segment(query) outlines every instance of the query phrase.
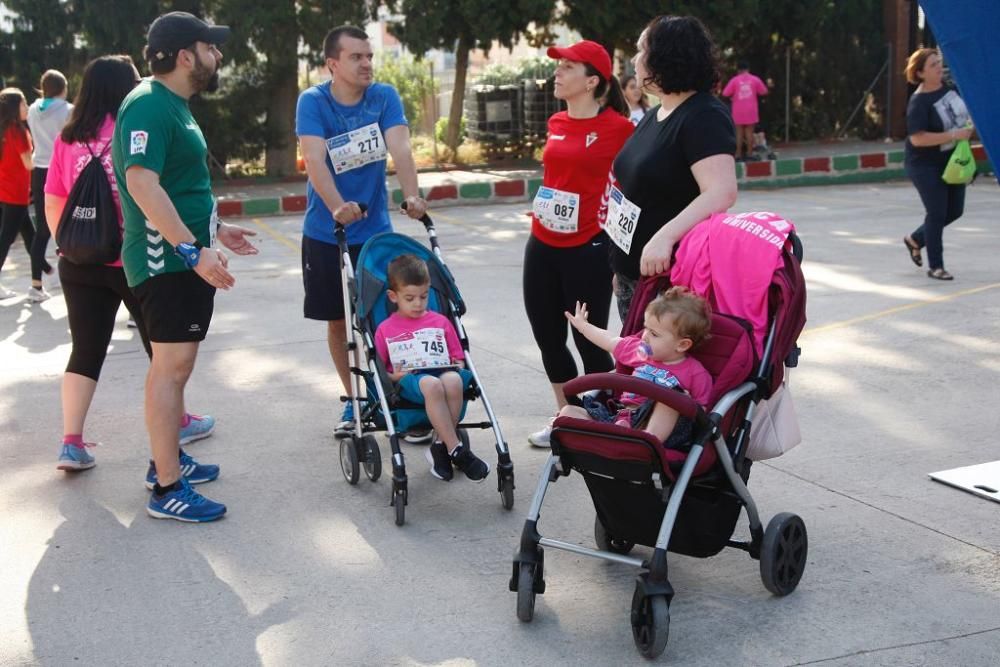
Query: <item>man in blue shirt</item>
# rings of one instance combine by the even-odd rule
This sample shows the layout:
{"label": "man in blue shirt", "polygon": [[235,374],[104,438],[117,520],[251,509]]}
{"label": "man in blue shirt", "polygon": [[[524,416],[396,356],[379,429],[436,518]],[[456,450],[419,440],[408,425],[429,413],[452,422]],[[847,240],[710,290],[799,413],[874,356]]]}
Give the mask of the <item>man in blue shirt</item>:
{"label": "man in blue shirt", "polygon": [[[407,206],[406,213],[415,220],[423,216],[427,204],[419,195],[416,167],[411,152],[409,130],[398,93],[392,86],[373,82],[373,53],[366,32],[354,26],[341,26],[330,31],[324,41],[324,55],[333,81],[309,88],[299,96],[296,113],[296,130],[308,175],[307,202],[302,241],[302,261],[305,292],[304,317],[327,322],[329,351],[341,380],[349,396],[351,389],[339,254],[334,235],[335,221],[344,224],[352,258],[356,261],[362,244],[374,234],[391,230],[386,182],[386,157],[391,154]],[[335,431],[345,436],[353,426],[353,404],[347,401],[344,414]]]}

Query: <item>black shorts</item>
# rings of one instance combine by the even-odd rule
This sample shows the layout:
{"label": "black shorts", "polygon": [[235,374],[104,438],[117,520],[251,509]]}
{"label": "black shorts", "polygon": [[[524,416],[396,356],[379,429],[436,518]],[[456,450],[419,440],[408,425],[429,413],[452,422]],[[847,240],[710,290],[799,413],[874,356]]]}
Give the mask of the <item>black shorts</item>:
{"label": "black shorts", "polygon": [[[305,294],[304,303],[304,316],[309,319],[324,321],[336,321],[345,319],[342,281],[341,277],[339,247],[335,244],[331,244],[302,235],[302,271]],[[356,271],[358,258],[362,245],[349,246],[349,254]]]}
{"label": "black shorts", "polygon": [[139,302],[150,342],[159,343],[199,342],[205,339],[213,314],[216,288],[210,285],[192,270],[162,274],[150,278],[131,289]]}

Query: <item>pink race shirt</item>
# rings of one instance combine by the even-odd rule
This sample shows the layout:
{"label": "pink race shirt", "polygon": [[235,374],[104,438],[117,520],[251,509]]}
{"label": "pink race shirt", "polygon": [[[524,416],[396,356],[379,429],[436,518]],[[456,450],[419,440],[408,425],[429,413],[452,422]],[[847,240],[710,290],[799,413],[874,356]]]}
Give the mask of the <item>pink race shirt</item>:
{"label": "pink race shirt", "polygon": [[[433,369],[435,361],[451,362],[464,360],[464,352],[452,323],[442,315],[433,311],[428,311],[419,318],[409,318],[401,315],[397,312],[392,314],[377,327],[375,334],[375,345],[378,356],[385,364],[389,372],[395,372],[394,365],[400,360],[392,358],[402,356],[407,360],[415,362],[417,366]],[[412,370],[418,370],[412,363],[408,363]],[[440,343],[443,347],[437,348]]]}
{"label": "pink race shirt", "polygon": [[[99,130],[97,139],[87,144],[81,143],[66,144],[60,136],[56,138],[44,189],[45,193],[64,198],[68,197],[79,175],[91,160],[91,151],[96,156],[100,156],[103,151],[102,165],[109,180],[118,215],[119,225],[123,224],[118,190],[114,174],[110,146],[115,125],[113,117],[108,115]],[[108,266],[122,266],[120,258],[115,262]]]}
{"label": "pink race shirt", "polygon": [[[680,361],[667,364],[650,359],[640,352],[641,336],[638,334],[621,339],[614,349],[613,356],[617,362],[633,368],[632,376],[653,382],[665,388],[677,388],[687,391],[699,405],[706,406],[710,398],[713,382],[711,375],[697,359],[689,356]],[[642,396],[627,392],[621,396],[621,402],[627,407],[635,407],[641,405],[645,400]]]}
{"label": "pink race shirt", "polygon": [[732,99],[732,112],[733,122],[737,125],[753,125],[759,121],[758,102],[758,95],[766,95],[768,91],[767,87],[759,77],[747,72],[734,76],[726,85],[723,91],[723,95]]}

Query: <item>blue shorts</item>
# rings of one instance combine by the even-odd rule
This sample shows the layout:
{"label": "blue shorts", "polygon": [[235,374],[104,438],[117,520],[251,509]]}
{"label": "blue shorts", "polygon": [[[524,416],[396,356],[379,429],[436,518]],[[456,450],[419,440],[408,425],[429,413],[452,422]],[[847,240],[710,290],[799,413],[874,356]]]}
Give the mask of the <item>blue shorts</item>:
{"label": "blue shorts", "polygon": [[462,379],[463,388],[463,392],[469,388],[473,375],[468,369],[462,368],[457,369],[445,369],[433,371],[423,371],[410,373],[402,377],[399,382],[400,390],[400,397],[412,403],[423,405],[425,404],[425,400],[420,390],[419,385],[420,379],[425,376],[439,377],[445,373],[450,372],[457,372]]}

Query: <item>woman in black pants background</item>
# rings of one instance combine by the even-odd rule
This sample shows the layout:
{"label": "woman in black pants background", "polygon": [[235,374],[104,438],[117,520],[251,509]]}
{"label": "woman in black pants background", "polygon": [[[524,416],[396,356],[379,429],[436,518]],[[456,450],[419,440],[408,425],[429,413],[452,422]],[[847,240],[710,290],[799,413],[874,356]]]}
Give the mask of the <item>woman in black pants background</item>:
{"label": "woman in black pants background", "polygon": [[903,240],[912,261],[918,266],[924,265],[920,249],[927,247],[928,277],[939,280],[952,280],[954,276],[944,269],[943,254],[943,228],[960,218],[964,211],[965,185],[949,185],[941,179],[956,140],[969,139],[973,132],[971,119],[964,103],[956,92],[944,85],[942,59],[936,49],[921,48],[910,55],[905,72],[909,83],[920,84],[909,100],[907,111],[907,139],[905,145],[905,169],[918,192],[925,209],[924,223]]}
{"label": "woman in black pants background", "polygon": [[[533,202],[532,232],[525,249],[523,269],[523,292],[526,311],[556,402],[556,411],[567,403],[561,385],[577,376],[577,365],[567,345],[566,311],[574,312],[576,301],[588,303],[592,323],[606,328],[612,299],[608,240],[597,222],[612,160],[633,131],[627,103],[613,74],[610,56],[602,46],[588,40],[566,47],[551,47],[547,55],[559,60],[555,76],[555,97],[566,101],[568,110],[556,113],[548,120],[548,137],[543,153],[544,181]],[[574,341],[586,373],[607,372],[613,368],[612,358],[605,352],[573,330]],[[548,447],[551,428],[547,426],[528,437],[530,445]],[[606,94],[608,107],[601,106]]]}

